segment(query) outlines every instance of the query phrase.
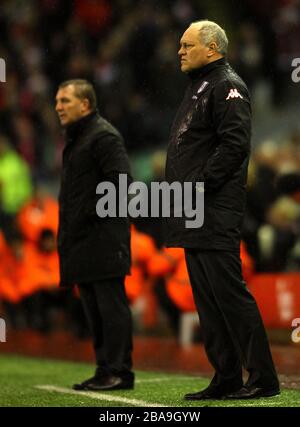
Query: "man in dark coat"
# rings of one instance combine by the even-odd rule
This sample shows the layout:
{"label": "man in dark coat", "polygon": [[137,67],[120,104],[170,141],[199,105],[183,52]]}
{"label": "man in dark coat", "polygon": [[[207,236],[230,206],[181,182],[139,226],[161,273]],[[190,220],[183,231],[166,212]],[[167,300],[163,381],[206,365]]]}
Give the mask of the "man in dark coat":
{"label": "man in dark coat", "polygon": [[100,183],[109,181],[118,187],[119,174],[126,174],[130,180],[130,170],[128,158],[121,136],[115,128],[97,113],[96,106],[96,96],[92,86],[87,80],[68,80],[60,85],[56,97],[56,109],[61,124],[64,128],[66,144],[63,153],[63,164],[59,204],[59,222],[58,245],[60,264],[61,286],[78,285],[82,302],[92,334],[97,366],[95,376],[72,387],[77,390],[105,390],[134,388],[134,375],[131,370],[132,334],[131,314],[125,293],[124,278],[130,269],[130,230],[127,218],[98,217],[96,211],[97,198],[96,187]]}
{"label": "man in dark coat", "polygon": [[[243,281],[239,254],[240,244],[240,231],[245,208],[247,169],[250,151],[251,119],[250,99],[246,85],[225,60],[228,42],[224,30],[215,23],[208,21],[199,21],[191,25],[181,37],[179,54],[182,71],[188,74],[191,80],[172,127],[166,166],[166,178],[169,183],[177,181],[194,183],[195,194],[203,188],[199,183],[204,182],[204,221],[203,226],[198,228],[187,228],[185,218],[173,217],[168,219],[168,229],[167,246],[185,248],[187,266],[203,333],[204,343],[208,357],[216,372],[213,379],[207,389],[186,395],[185,399],[249,398],[279,394],[279,385],[263,324],[255,301]],[[249,378],[244,386],[242,378],[242,365],[249,371]]]}

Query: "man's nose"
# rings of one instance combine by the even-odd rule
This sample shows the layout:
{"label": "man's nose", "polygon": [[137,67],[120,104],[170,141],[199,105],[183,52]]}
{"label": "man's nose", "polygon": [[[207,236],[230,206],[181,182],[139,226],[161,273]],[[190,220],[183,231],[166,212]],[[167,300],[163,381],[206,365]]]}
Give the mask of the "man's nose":
{"label": "man's nose", "polygon": [[184,52],[182,47],[181,46],[178,52],[178,55],[181,56],[182,56]]}

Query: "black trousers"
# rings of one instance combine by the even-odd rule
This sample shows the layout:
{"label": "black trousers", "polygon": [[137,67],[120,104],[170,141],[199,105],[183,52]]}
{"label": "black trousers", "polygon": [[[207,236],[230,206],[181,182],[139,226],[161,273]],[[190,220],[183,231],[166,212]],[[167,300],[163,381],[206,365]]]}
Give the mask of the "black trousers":
{"label": "black trousers", "polygon": [[242,384],[242,365],[250,374],[246,385],[252,385],[269,388],[275,388],[279,385],[266,334],[258,308],[255,300],[247,288],[242,276],[239,252],[207,251],[201,251],[197,249],[185,249],[187,266],[202,330],[204,343],[207,355],[216,372],[212,384],[228,389],[233,389]]}
{"label": "black trousers", "polygon": [[97,365],[96,375],[104,375],[111,374],[118,375],[127,380],[133,379],[131,354],[132,352],[132,323],[131,314],[124,288],[124,277],[118,277],[103,280],[91,283],[80,284],[79,286],[81,299],[92,336]]}

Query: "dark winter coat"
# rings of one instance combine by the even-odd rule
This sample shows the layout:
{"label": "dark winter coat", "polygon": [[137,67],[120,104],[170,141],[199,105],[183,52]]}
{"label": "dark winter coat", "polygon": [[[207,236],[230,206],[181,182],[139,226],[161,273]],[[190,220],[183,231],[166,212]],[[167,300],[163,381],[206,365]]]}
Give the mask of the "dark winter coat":
{"label": "dark winter coat", "polygon": [[123,173],[130,174],[129,162],[121,136],[115,128],[98,114],[94,112],[67,127],[66,132],[66,143],[63,153],[63,166],[59,199],[59,222],[58,245],[60,264],[61,285],[65,286],[99,280],[110,277],[122,276],[128,273],[130,268],[130,235],[128,218],[101,218],[97,216],[96,205],[100,196],[96,194],[96,188],[99,183],[105,181],[118,182],[118,174]]}
{"label": "dark winter coat", "polygon": [[249,95],[246,85],[223,58],[211,63],[191,74],[191,82],[187,90],[172,127],[170,140],[168,148],[166,168],[166,180],[170,183],[175,181],[184,182],[204,182],[204,223],[202,227],[194,229],[185,227],[185,218],[171,218],[167,220],[167,246],[175,247],[196,248],[206,250],[239,250],[240,238],[240,233],[245,207],[247,171],[250,149],[251,127],[251,111]]}

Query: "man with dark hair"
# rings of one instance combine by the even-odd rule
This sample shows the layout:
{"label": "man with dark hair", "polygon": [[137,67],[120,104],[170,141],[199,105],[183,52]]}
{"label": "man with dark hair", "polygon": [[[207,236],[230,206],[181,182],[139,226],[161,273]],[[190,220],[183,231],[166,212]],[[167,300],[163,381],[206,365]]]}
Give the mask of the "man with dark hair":
{"label": "man with dark hair", "polygon": [[78,285],[82,302],[92,334],[97,366],[95,376],[72,387],[76,390],[99,390],[130,389],[134,387],[134,375],[132,371],[132,332],[131,315],[124,289],[124,278],[130,268],[130,234],[128,218],[99,218],[96,213],[96,186],[102,182],[111,182],[117,187],[119,180],[119,174],[126,174],[131,180],[129,163],[122,137],[114,127],[98,114],[96,107],[96,97],[92,85],[84,80],[71,80],[61,84],[56,95],[56,109],[61,124],[65,130],[66,144],[63,153],[63,165],[59,203],[59,222],[58,247],[60,262],[60,282],[62,286]]}
{"label": "man with dark hair", "polygon": [[59,85],[59,89],[62,89],[71,86],[74,88],[74,92],[77,98],[81,100],[87,99],[89,102],[89,107],[91,111],[95,111],[97,107],[97,103],[96,94],[94,88],[90,82],[86,80],[82,79],[72,79],[63,82]]}
{"label": "man with dark hair", "polygon": [[[185,218],[172,217],[168,221],[168,247],[184,247],[188,271],[200,320],[206,352],[215,370],[215,374],[208,388],[199,392],[187,394],[186,399],[195,400],[228,398],[245,399],[279,394],[279,385],[263,324],[255,300],[247,289],[242,277],[240,255],[240,232],[245,206],[247,171],[250,149],[251,121],[251,110],[249,96],[246,85],[225,60],[228,42],[225,31],[212,21],[201,21],[192,24],[181,37],[179,55],[181,62],[181,70],[189,75],[191,81],[172,127],[166,166],[166,177],[168,182],[194,182],[196,191],[203,191],[203,187],[196,184],[204,181],[204,225],[199,228],[185,228]],[[242,365],[249,371],[249,378],[244,386],[242,377]]]}

